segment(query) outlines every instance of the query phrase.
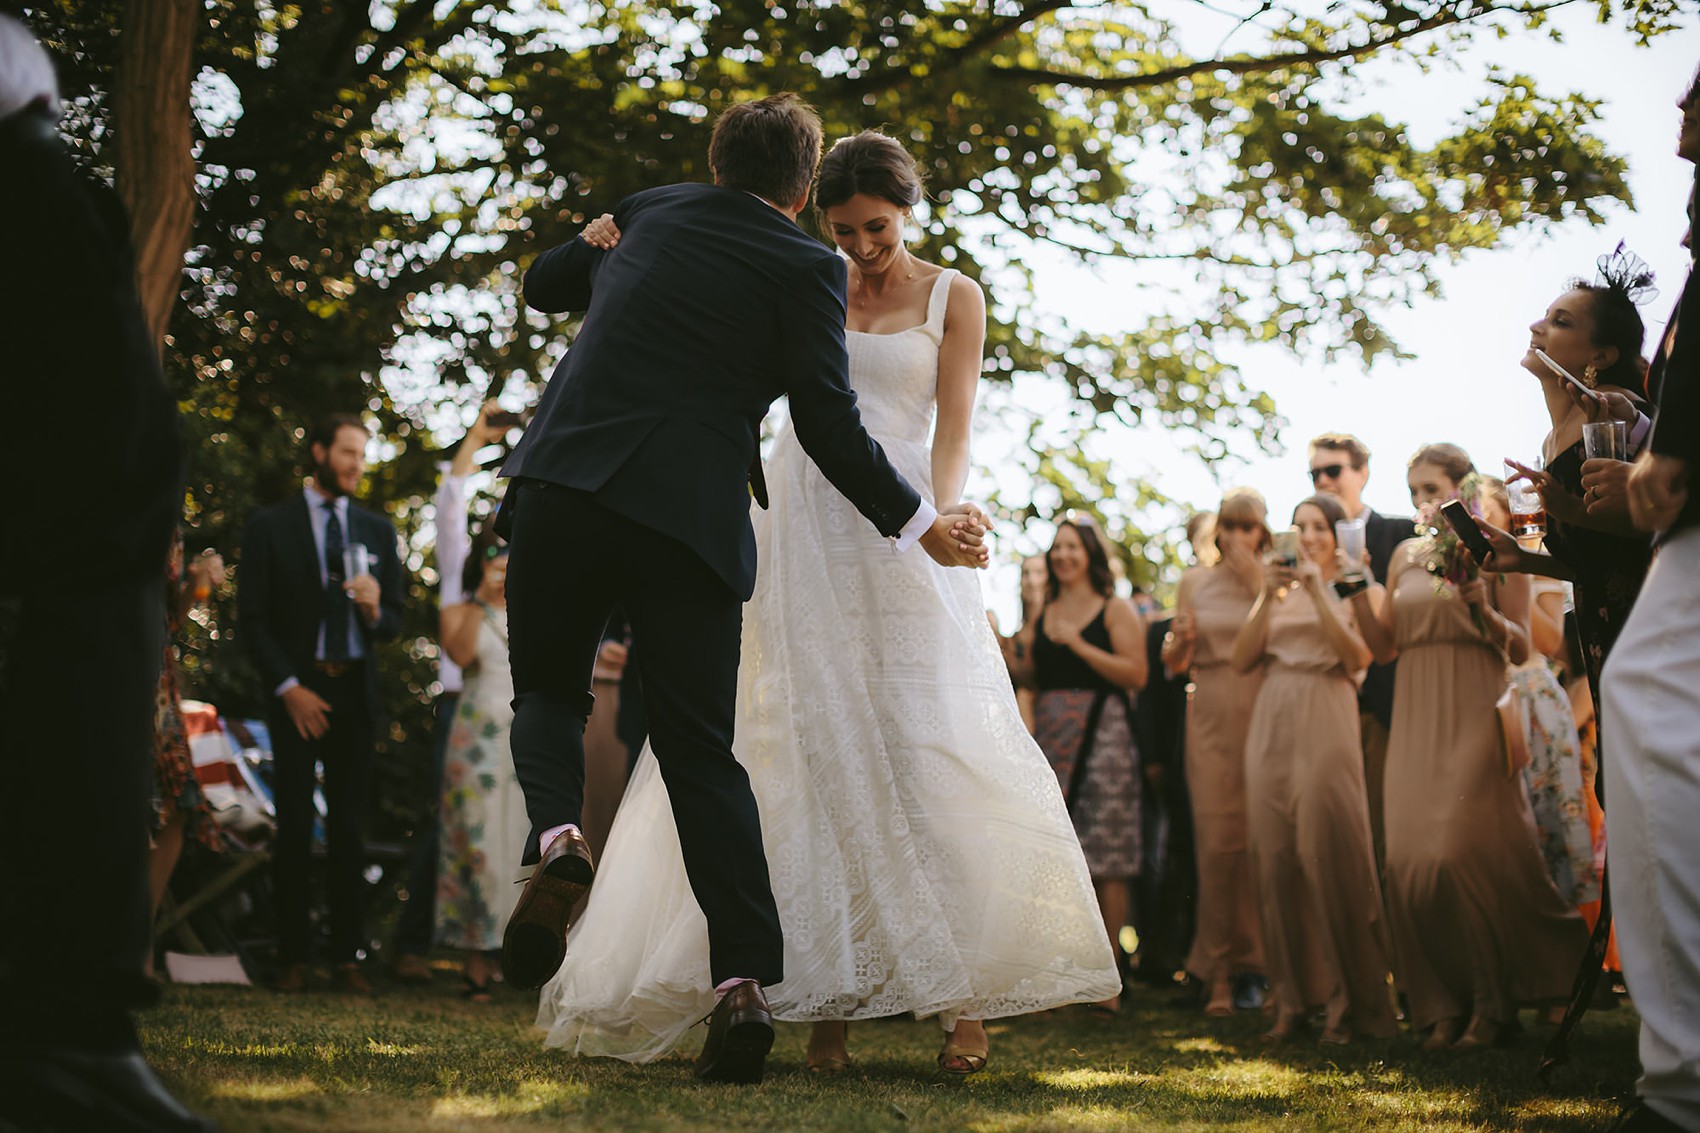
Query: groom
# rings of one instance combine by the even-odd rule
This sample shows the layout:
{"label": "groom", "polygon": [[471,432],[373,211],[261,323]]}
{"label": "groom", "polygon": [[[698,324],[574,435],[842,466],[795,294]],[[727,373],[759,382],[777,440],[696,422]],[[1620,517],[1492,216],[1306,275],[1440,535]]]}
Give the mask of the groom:
{"label": "groom", "polygon": [[749,512],[750,486],[766,505],[757,452],[760,423],[772,401],[787,394],[798,440],[829,479],[901,553],[917,542],[943,565],[984,566],[978,514],[940,516],[893,468],[860,423],[845,347],[846,270],[841,258],[796,226],[822,149],[820,120],[796,95],[782,94],[729,108],[715,123],[708,152],[715,185],[680,184],[637,193],[618,204],[619,250],[602,253],[579,238],[539,255],[523,280],[527,305],[544,312],[585,311],[582,326],[503,473],[512,480],[503,508],[512,539],[507,584],[515,712],[511,748],[533,828],[523,861],[539,863],[519,900],[504,938],[504,971],[515,986],[540,987],[560,966],[569,911],[592,881],[590,853],[579,833],[592,665],[610,610],[623,605],[641,650],[652,746],[671,799],[687,873],[708,925],[711,973],[720,997],[696,1072],[707,1080],[758,1082],[774,1034],[760,986],[782,980],[782,933],[770,887],[755,799],[732,750],[742,605],[753,593],[756,562]]}

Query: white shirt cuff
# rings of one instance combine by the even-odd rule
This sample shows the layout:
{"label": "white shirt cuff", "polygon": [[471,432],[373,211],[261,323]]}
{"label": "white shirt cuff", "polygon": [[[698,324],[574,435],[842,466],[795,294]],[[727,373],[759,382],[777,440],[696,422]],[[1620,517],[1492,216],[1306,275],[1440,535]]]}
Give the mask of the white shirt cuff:
{"label": "white shirt cuff", "polygon": [[281,697],[289,691],[299,686],[300,682],[296,677],[292,676],[281,683],[274,691],[274,696]]}
{"label": "white shirt cuff", "polygon": [[903,552],[913,545],[928,531],[939,514],[933,506],[923,499],[915,513],[900,531],[894,545],[896,551]]}
{"label": "white shirt cuff", "polygon": [[1638,413],[1638,419],[1629,433],[1627,446],[1629,455],[1633,457],[1639,450],[1652,428],[1652,422],[1646,414]]}

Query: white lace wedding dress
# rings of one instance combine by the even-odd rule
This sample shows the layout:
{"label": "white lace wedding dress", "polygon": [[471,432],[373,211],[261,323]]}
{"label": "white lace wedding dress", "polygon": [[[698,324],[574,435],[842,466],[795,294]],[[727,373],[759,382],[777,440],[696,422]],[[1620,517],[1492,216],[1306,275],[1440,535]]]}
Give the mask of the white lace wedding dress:
{"label": "white lace wedding dress", "polygon": [[[996,1018],[1117,995],[1121,985],[1084,861],[1053,772],[1022,724],[1001,656],[984,611],[977,572],[939,567],[918,546],[899,554],[817,470],[786,426],[766,466],[772,510],[754,510],[760,576],[744,619],[735,750],[754,788],[784,940],[785,981],[766,990],[776,1018],[799,1021],[894,1015]],[[646,748],[621,803],[584,915],[570,934],[563,968],[543,990],[538,1021],[549,1046],[645,1062],[669,1051],[713,1006],[705,921],[689,889],[665,786]],[[949,278],[947,270],[933,287],[926,323],[894,335],[849,334],[850,370],[865,425],[905,477],[930,498],[930,431]]]}

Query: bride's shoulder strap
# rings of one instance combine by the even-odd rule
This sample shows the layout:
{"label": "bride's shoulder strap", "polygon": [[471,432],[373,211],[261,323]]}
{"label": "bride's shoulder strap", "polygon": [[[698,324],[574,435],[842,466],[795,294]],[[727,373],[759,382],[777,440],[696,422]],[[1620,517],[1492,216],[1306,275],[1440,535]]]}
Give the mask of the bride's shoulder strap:
{"label": "bride's shoulder strap", "polygon": [[937,332],[942,333],[943,324],[947,307],[950,282],[960,273],[955,269],[947,268],[942,270],[935,280],[929,298],[927,317],[927,325]]}

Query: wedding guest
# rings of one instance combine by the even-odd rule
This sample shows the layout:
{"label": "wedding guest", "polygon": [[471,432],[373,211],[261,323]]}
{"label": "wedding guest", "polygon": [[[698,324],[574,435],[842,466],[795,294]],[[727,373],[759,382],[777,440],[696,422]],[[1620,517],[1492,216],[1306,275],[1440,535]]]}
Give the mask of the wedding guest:
{"label": "wedding guest", "polygon": [[[1530,328],[1530,343],[1521,364],[1539,383],[1552,425],[1542,444],[1543,469],[1516,465],[1539,490],[1546,510],[1545,554],[1523,550],[1506,534],[1494,532],[1495,553],[1486,567],[1490,570],[1532,573],[1572,580],[1584,664],[1598,711],[1601,669],[1638,595],[1652,555],[1649,540],[1628,522],[1627,501],[1591,512],[1583,497],[1583,466],[1585,458],[1582,429],[1590,414],[1569,394],[1567,381],[1537,355],[1538,350],[1601,395],[1614,395],[1639,408],[1644,405],[1640,356],[1645,327],[1635,301],[1650,285],[1650,274],[1630,256],[1605,257],[1597,281],[1574,280]],[[1609,760],[1611,739],[1607,734],[1602,755]]]}
{"label": "wedding guest", "polygon": [[1261,557],[1270,544],[1266,502],[1254,489],[1236,488],[1227,492],[1215,516],[1212,545],[1217,553],[1215,565],[1192,567],[1182,577],[1177,595],[1175,623],[1164,644],[1163,665],[1191,675],[1192,687],[1187,706],[1186,769],[1191,802],[1198,875],[1197,923],[1186,970],[1206,986],[1206,1014],[1225,1017],[1233,1012],[1232,979],[1237,976],[1263,973],[1264,965],[1256,899],[1247,848],[1246,739],[1252,711],[1266,670],[1260,661],[1244,672],[1230,664],[1234,643],[1264,585]]}
{"label": "wedding guest", "polygon": [[[6,264],[0,272],[0,323],[7,349],[0,375],[0,418],[13,426],[8,455],[16,470],[52,470],[53,539],[74,552],[43,558],[40,542],[20,523],[0,545],[0,767],[11,801],[0,834],[6,869],[5,926],[0,943],[0,1127],[21,1129],[203,1131],[213,1129],[174,1098],[144,1060],[130,1014],[158,996],[142,969],[150,945],[148,870],[153,719],[166,616],[160,599],[171,535],[182,506],[182,452],[176,414],[138,298],[127,223],[111,189],[81,174],[54,128],[60,105],[50,57],[21,22],[0,14],[0,220]],[[64,422],[70,397],[75,397],[75,454],[68,457]]]}
{"label": "wedding guest", "polygon": [[[1581,907],[1598,901],[1602,885],[1589,812],[1593,780],[1591,755],[1585,758],[1571,700],[1554,671],[1568,650],[1564,634],[1565,585],[1557,580],[1530,575],[1529,625],[1530,657],[1512,668],[1510,678],[1520,704],[1529,762],[1522,772],[1548,873],[1566,903]],[[1486,522],[1510,530],[1509,500],[1502,480],[1482,476],[1475,499]],[[1592,919],[1583,908],[1584,919],[1592,929]]]}
{"label": "wedding guest", "polygon": [[[462,691],[462,671],[440,646],[438,660],[438,683],[441,689],[434,704],[432,807],[422,824],[411,853],[407,890],[396,932],[397,959],[394,966],[395,978],[408,983],[429,983],[432,973],[426,957],[432,942],[436,920],[435,899],[438,886],[442,776],[447,744]],[[466,483],[476,469],[476,453],[499,440],[518,420],[493,400],[486,402],[449,461],[439,463],[439,485],[433,501],[436,533],[434,551],[440,612],[465,602],[462,580],[469,548]]]}
{"label": "wedding guest", "polygon": [[[246,526],[238,601],[240,634],[275,699],[268,721],[274,746],[276,833],[274,872],[280,991],[298,992],[307,988],[310,926],[309,882],[316,763],[323,761],[328,855],[324,872],[331,927],[330,956],[338,986],[361,995],[374,992],[357,961],[364,942],[362,825],[367,804],[378,699],[378,671],[372,654],[376,643],[399,632],[404,588],[395,530],[386,516],[351,503],[364,475],[368,430],[357,416],[334,415],[310,430],[306,439],[312,475],[301,493],[255,513]],[[345,548],[362,544],[372,558],[370,573],[345,577]]]}
{"label": "wedding guest", "polygon": [[[1700,282],[1691,268],[1652,365],[1649,385],[1656,408],[1652,434],[1627,483],[1627,496],[1637,528],[1659,533],[1660,548],[1640,597],[1605,670],[1601,699],[1609,759],[1605,760],[1606,792],[1611,807],[1612,899],[1616,908],[1624,975],[1641,1017],[1639,1100],[1615,1128],[1634,1132],[1700,1128],[1700,933],[1700,859],[1694,817],[1700,810],[1700,492],[1694,478],[1700,451]],[[1699,70],[1680,101],[1679,156],[1700,168],[1700,77]],[[1689,200],[1691,254],[1700,189],[1698,178]]]}
{"label": "wedding guest", "polygon": [[[1310,480],[1315,491],[1332,495],[1341,503],[1348,519],[1361,519],[1365,526],[1365,541],[1374,580],[1384,586],[1395,548],[1412,536],[1412,526],[1409,518],[1383,516],[1363,502],[1362,494],[1369,478],[1370,449],[1358,438],[1347,433],[1326,433],[1312,439],[1309,445]],[[1395,673],[1393,665],[1371,664],[1359,687],[1360,723],[1367,797],[1375,856],[1379,872],[1385,857],[1384,816],[1383,810],[1385,765],[1393,708]]]}
{"label": "wedding guest", "polygon": [[[157,920],[159,909],[188,837],[215,852],[224,848],[217,822],[197,777],[181,712],[175,640],[189,611],[226,581],[222,558],[214,552],[197,556],[185,563],[180,532],[173,540],[165,576],[165,645],[156,697],[154,735],[154,816],[149,864],[150,924]],[[151,946],[144,967],[150,976],[155,965]]]}
{"label": "wedding guest", "polygon": [[1575,905],[1561,898],[1545,868],[1519,767],[1510,765],[1495,704],[1508,687],[1508,666],[1528,659],[1528,583],[1518,575],[1481,576],[1473,559],[1437,512],[1441,505],[1458,497],[1475,471],[1468,455],[1454,444],[1431,444],[1420,449],[1409,462],[1408,482],[1421,525],[1432,533],[1403,543],[1389,570],[1390,595],[1385,603],[1365,591],[1352,601],[1366,640],[1379,660],[1400,656],[1387,767],[1386,897],[1400,988],[1407,998],[1411,1026],[1426,1033],[1425,1050],[1483,1048],[1510,1037],[1521,1004],[1562,1004],[1589,936]]}
{"label": "wedding guest", "polygon": [[1030,734],[1036,730],[1034,707],[1036,695],[1030,680],[1021,675],[1031,671],[1030,661],[1038,616],[1043,608],[1049,583],[1049,576],[1045,554],[1034,554],[1022,558],[1019,580],[1020,586],[1021,622],[1009,636],[999,638],[1006,664],[1015,683],[1017,703],[1022,719]]}
{"label": "wedding guest", "polygon": [[1185,722],[1189,686],[1188,673],[1165,667],[1160,654],[1174,622],[1174,613],[1158,608],[1146,628],[1145,648],[1148,679],[1135,701],[1135,745],[1142,759],[1141,821],[1142,869],[1135,888],[1135,923],[1138,934],[1135,975],[1147,983],[1168,984],[1182,971],[1193,940],[1196,899],[1196,869],[1191,805],[1185,773]]}
{"label": "wedding guest", "polygon": [[[1139,690],[1148,678],[1142,621],[1130,603],[1114,594],[1114,577],[1102,531],[1088,514],[1070,511],[1059,521],[1053,543],[1046,556],[1049,579],[1044,607],[1036,621],[1032,652],[1037,742],[1057,774],[1092,877],[1108,938],[1119,955],[1121,931],[1131,914],[1131,885],[1140,871],[1140,780],[1128,694]],[[1119,995],[1094,1006],[1102,1014],[1119,1012]]]}
{"label": "wedding guest", "polygon": [[1253,708],[1246,741],[1249,857],[1259,907],[1262,942],[1276,1015],[1270,1039],[1289,1038],[1318,1007],[1326,1017],[1322,1042],[1342,1045],[1359,1036],[1388,1037],[1396,1031],[1388,985],[1388,944],[1369,831],[1355,681],[1372,659],[1350,608],[1335,595],[1332,585],[1339,572],[1334,524],[1346,518],[1340,502],[1321,493],[1300,503],[1292,516],[1302,549],[1292,566],[1278,560],[1265,569],[1262,588],[1232,646],[1231,663],[1243,674],[1264,666],[1267,672]]}
{"label": "wedding guest", "polygon": [[512,719],[513,679],[508,659],[505,585],[508,554],[488,528],[475,539],[465,560],[459,587],[465,599],[440,611],[440,640],[445,654],[463,673],[463,687],[446,747],[440,815],[441,846],[437,887],[435,943],[464,951],[463,994],[473,1002],[487,1002],[504,930],[519,894],[513,880],[521,874],[520,851],[529,828],[524,796],[508,750]]}

